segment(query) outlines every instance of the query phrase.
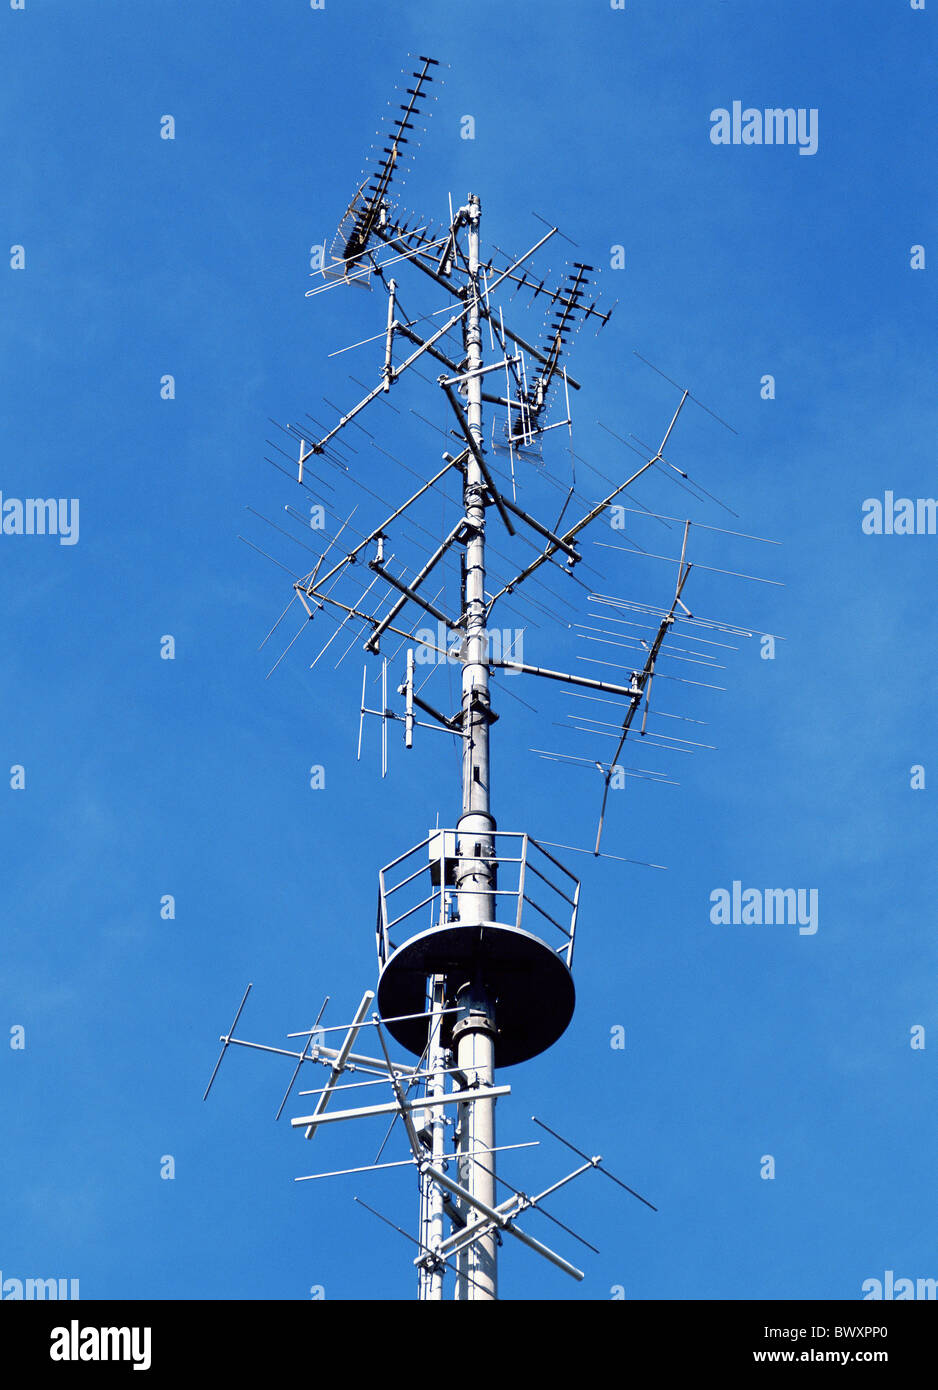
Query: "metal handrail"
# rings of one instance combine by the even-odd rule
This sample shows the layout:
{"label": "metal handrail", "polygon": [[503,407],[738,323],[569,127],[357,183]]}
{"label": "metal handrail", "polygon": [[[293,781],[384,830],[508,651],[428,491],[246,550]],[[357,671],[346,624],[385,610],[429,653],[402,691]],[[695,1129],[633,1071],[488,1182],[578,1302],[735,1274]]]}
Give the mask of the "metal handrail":
{"label": "metal handrail", "polygon": [[[383,967],[395,947],[390,938],[391,930],[431,905],[431,925],[443,926],[458,920],[458,901],[462,895],[477,896],[478,887],[463,887],[447,879],[456,877],[461,863],[474,862],[476,857],[458,852],[459,830],[438,827],[420,842],[392,860],[379,871],[379,892],[377,938],[379,964]],[[517,899],[514,925],[520,930],[525,903],[561,933],[565,941],[555,949],[571,967],[578,909],[580,884],[575,874],[526,832],[493,830],[485,835],[492,851],[487,861],[493,868],[510,870],[510,866],[518,865],[516,881],[511,887],[494,887],[486,890],[495,899]],[[389,910],[390,900],[429,874],[439,875],[430,892],[391,918]],[[558,911],[554,902],[538,901],[526,876],[528,868],[552,899],[560,899],[570,910],[569,927],[558,920],[546,906]],[[439,846],[440,854],[431,854],[415,869],[408,872],[397,882],[388,883],[388,874],[435,843]],[[572,897],[533,860],[534,851],[546,858],[572,886]],[[520,854],[500,853],[499,844],[509,849],[508,841],[520,841]],[[453,919],[445,915],[455,902],[457,916]],[[453,852],[447,853],[447,844],[455,846]]]}
{"label": "metal handrail", "polygon": [[568,897],[563,891],[554,884],[543,874],[538,869],[536,865],[532,863],[530,866],[531,870],[556,893],[572,906],[574,905],[574,900]]}

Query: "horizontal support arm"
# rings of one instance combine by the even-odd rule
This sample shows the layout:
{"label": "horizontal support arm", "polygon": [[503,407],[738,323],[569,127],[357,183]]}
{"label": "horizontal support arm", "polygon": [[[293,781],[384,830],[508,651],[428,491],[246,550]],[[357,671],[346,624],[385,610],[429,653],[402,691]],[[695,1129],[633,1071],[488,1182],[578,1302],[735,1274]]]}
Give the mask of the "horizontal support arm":
{"label": "horizontal support arm", "polygon": [[[404,1106],[409,1110],[419,1110],[456,1103],[470,1102],[479,1099],[494,1099],[511,1093],[511,1086],[496,1086],[457,1091],[440,1097],[423,1097],[404,1101]],[[297,1128],[350,1119],[399,1114],[401,1107],[396,1101],[390,1103],[298,1117],[291,1119],[291,1126]]]}
{"label": "horizontal support arm", "polygon": [[630,687],[626,687],[612,683],[550,670],[529,665],[506,658],[507,659],[490,659],[489,664],[494,667],[498,667],[538,676],[626,697],[636,700],[642,696],[642,690],[634,684]]}

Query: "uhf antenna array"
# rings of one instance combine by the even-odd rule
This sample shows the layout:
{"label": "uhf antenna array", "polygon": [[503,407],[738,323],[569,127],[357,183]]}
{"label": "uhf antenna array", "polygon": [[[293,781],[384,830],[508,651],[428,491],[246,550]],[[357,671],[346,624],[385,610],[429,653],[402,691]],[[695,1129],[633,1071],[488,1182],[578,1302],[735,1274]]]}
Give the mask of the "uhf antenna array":
{"label": "uhf antenna array", "polygon": [[[600,1170],[654,1211],[653,1206],[590,1155],[538,1120],[542,1130],[577,1154],[578,1165],[533,1197],[496,1173],[496,1154],[528,1144],[496,1144],[496,1103],[512,1090],[495,1073],[546,1051],[564,1033],[574,1012],[573,963],[580,883],[547,842],[497,827],[491,804],[492,679],[502,672],[523,674],[604,705],[605,720],[575,714],[568,727],[595,745],[590,756],[538,749],[542,757],[598,769],[604,783],[593,853],[599,855],[610,787],[626,742],[637,735],[654,748],[683,753],[705,745],[661,731],[650,698],[657,678],[708,686],[661,668],[673,644],[675,661],[720,668],[715,657],[750,630],[693,614],[686,601],[692,522],[650,508],[635,497],[634,483],[648,474],[671,479],[698,501],[712,497],[665,455],[690,393],[684,389],[657,450],[621,439],[642,461],[586,495],[576,463],[604,474],[574,453],[569,391],[581,388],[566,366],[570,342],[585,321],[604,328],[612,310],[600,310],[589,264],[576,260],[559,282],[536,276],[530,260],[559,230],[551,224],[521,257],[481,250],[482,200],[471,193],[438,230],[399,211],[392,200],[439,63],[421,55],[409,70],[382,144],[343,216],[317,294],[353,283],[383,287],[388,305],[382,329],[364,343],[382,354],[373,384],[336,419],[285,426],[298,482],[321,501],[334,525],[311,569],[294,577],[292,598],[277,625],[297,602],[306,614],[287,651],[317,617],[335,628],[312,662],[314,666],[344,633],[378,661],[379,707],[368,705],[368,664],[363,675],[359,738],[367,715],[381,722],[382,775],[388,771],[388,725],[402,723],[405,747],[412,748],[418,731],[444,732],[461,751],[461,805],[453,828],[438,828],[379,871],[376,984],[347,1023],[325,1028],[322,1010],[291,1049],[249,1042],[234,1035],[250,986],[226,1035],[209,1087],[230,1044],[290,1057],[294,1071],[277,1113],[279,1119],[301,1073],[325,1066],[325,1084],[298,1093],[315,1099],[291,1124],[309,1140],[328,1123],[382,1117],[391,1127],[374,1162],[342,1173],[411,1165],[417,1172],[420,1208],[415,1258],[420,1298],[441,1299],[450,1273],[458,1300],[496,1298],[498,1248],[507,1234],[578,1280],[583,1273],[518,1222],[533,1210],[546,1215],[544,1200],[587,1171]],[[352,438],[413,473],[366,429],[360,418],[404,379],[429,381],[447,428],[412,412],[447,441],[440,467],[420,473],[403,502],[384,501],[366,481]],[[586,593],[596,610],[576,635],[621,649],[613,678],[528,664],[509,644],[492,642],[495,608],[551,618],[567,602],[549,587],[557,579]],[[681,538],[665,557],[621,531],[628,556],[667,562],[675,570],[664,605],[601,593],[577,571],[595,572],[581,550],[585,531],[614,507]],[[505,318],[504,301],[521,293],[546,306],[546,321],[536,344]],[[336,489],[347,481],[381,504],[373,525],[337,511]],[[445,709],[424,690],[431,675],[455,661],[462,675],[458,707]],[[566,426],[570,477],[556,477],[538,452],[544,434]],[[398,277],[415,273],[440,302],[429,313],[408,317]],[[554,486],[563,496],[558,517],[523,501]],[[394,1128],[406,1139],[402,1158],[380,1162]],[[502,420],[487,450],[483,428],[486,405]],[[400,660],[396,708],[389,697],[389,664]],[[551,422],[552,402],[563,385],[564,418]],[[611,759],[594,755],[603,736],[617,745]],[[443,531],[431,529],[427,503],[433,500],[437,527],[443,499]],[[676,627],[695,639],[692,648],[671,642]],[[629,768],[626,774],[668,780],[656,770]]]}

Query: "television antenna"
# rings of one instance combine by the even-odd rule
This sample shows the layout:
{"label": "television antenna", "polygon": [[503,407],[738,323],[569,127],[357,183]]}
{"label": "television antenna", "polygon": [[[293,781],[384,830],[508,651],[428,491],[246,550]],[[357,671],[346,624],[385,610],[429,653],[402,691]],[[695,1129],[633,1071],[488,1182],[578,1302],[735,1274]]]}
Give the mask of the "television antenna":
{"label": "television antenna", "polygon": [[[289,1034],[293,1048],[250,1042],[235,1035],[250,986],[226,1035],[206,1095],[231,1044],[288,1057],[294,1065],[278,1119],[299,1077],[318,1065],[329,1070],[324,1085],[298,1093],[315,1100],[290,1122],[310,1141],[323,1126],[382,1117],[404,1136],[403,1156],[343,1170],[362,1173],[404,1166],[415,1168],[419,1191],[418,1234],[393,1226],[415,1244],[419,1298],[441,1300],[450,1277],[457,1300],[496,1299],[499,1246],[507,1234],[577,1280],[584,1272],[530,1231],[526,1214],[537,1211],[563,1226],[543,1203],[590,1170],[602,1172],[651,1209],[655,1207],[589,1154],[538,1120],[541,1130],[577,1153],[578,1165],[533,1196],[509,1185],[496,1169],[498,1153],[529,1146],[496,1144],[496,1104],[512,1091],[495,1073],[548,1051],[571,1023],[575,1000],[572,967],[579,909],[580,881],[554,851],[566,848],[496,826],[491,800],[492,679],[501,672],[520,674],[604,705],[602,720],[577,713],[568,727],[597,746],[587,754],[535,749],[543,757],[600,771],[602,785],[593,855],[621,859],[601,848],[610,790],[617,773],[667,782],[661,770],[619,766],[628,739],[681,754],[710,745],[669,733],[657,719],[686,719],[651,704],[659,679],[714,687],[666,669],[668,658],[720,670],[716,656],[752,630],[692,613],[686,595],[695,523],[632,502],[635,482],[653,475],[670,479],[696,499],[717,501],[670,458],[671,439],[686,407],[700,404],[683,387],[657,449],[621,439],[642,460],[588,498],[576,477],[570,401],[581,385],[568,369],[569,343],[586,322],[602,330],[613,310],[600,308],[591,265],[577,259],[560,280],[535,275],[531,260],[560,230],[550,223],[521,256],[482,251],[482,199],[473,192],[437,228],[396,208],[393,194],[440,64],[421,54],[409,69],[385,140],[343,215],[314,296],[349,284],[382,288],[388,301],[382,329],[353,348],[376,347],[381,364],[357,401],[327,421],[283,425],[298,483],[318,498],[335,519],[335,533],[307,572],[294,576],[291,600],[268,637],[297,602],[306,614],[287,652],[315,619],[331,620],[334,629],[311,663],[360,643],[378,664],[379,704],[370,703],[366,662],[357,737],[360,757],[366,717],[381,723],[381,776],[388,773],[389,730],[400,723],[407,750],[431,731],[448,735],[461,751],[461,810],[453,828],[438,827],[379,871],[376,983],[345,1024],[323,1026],[324,1005],[311,1028]],[[373,523],[339,512],[331,495],[343,482],[362,486],[371,512],[382,499],[364,482],[352,438],[400,464],[362,424],[406,380],[426,381],[448,429],[413,412],[447,441],[439,468],[420,470],[404,501],[383,503]],[[492,614],[519,600],[550,620],[567,600],[549,589],[558,576],[598,609],[577,636],[618,647],[626,659],[600,663],[615,673],[595,675],[527,663],[514,642],[496,642]],[[662,556],[622,530],[627,555],[671,566],[664,604],[600,593],[578,571],[594,572],[581,546],[590,527],[615,509],[674,532],[674,551]],[[420,661],[460,666],[459,707],[448,711],[428,695]],[[506,321],[504,299],[521,293],[547,308],[539,338]],[[543,439],[553,430],[566,429],[572,472],[565,482],[553,476],[544,461]],[[398,276],[433,285],[434,310],[409,318]],[[527,502],[531,468],[563,496],[559,517]],[[424,522],[431,496],[451,513],[438,538]],[[485,442],[484,407],[493,407],[492,449]],[[602,737],[616,744],[612,758],[595,756]],[[691,648],[673,642],[675,630],[694,638]],[[339,1176],[331,1172],[303,1175],[298,1182]],[[398,685],[391,668],[403,656]]]}

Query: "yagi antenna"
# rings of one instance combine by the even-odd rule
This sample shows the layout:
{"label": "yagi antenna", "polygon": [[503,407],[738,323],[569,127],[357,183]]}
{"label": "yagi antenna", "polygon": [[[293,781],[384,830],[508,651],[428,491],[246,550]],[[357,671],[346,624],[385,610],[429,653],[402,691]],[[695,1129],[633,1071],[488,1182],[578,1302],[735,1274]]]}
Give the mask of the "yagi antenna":
{"label": "yagi antenna", "polygon": [[340,223],[333,245],[333,266],[340,264],[342,275],[347,279],[361,261],[377,228],[386,221],[390,204],[389,193],[392,182],[401,165],[408,157],[407,148],[414,140],[414,131],[429,86],[433,81],[432,69],[439,66],[438,60],[420,55],[418,61],[420,66],[407,75],[413,86],[405,85],[403,93],[407,100],[396,104],[399,113],[392,116],[385,143],[380,149],[373,171],[362,180]]}
{"label": "yagi antenna", "polygon": [[[608,429],[574,452],[571,353],[583,323],[605,327],[612,313],[598,304],[593,265],[574,259],[559,282],[538,267],[537,256],[559,231],[549,221],[519,257],[482,244],[482,198],[441,193],[443,226],[393,203],[439,63],[422,55],[408,69],[374,162],[356,184],[334,240],[327,284],[360,281],[383,288],[387,299],[355,348],[372,359],[357,401],[286,429],[296,481],[316,497],[323,540],[303,576],[292,569],[290,601],[271,633],[298,601],[305,617],[290,647],[313,625],[327,630],[311,664],[361,645],[366,658],[359,705],[358,758],[367,718],[380,720],[380,777],[389,777],[389,743],[400,724],[403,746],[415,758],[428,730],[450,736],[432,755],[459,765],[453,816],[379,869],[375,936],[378,976],[343,1023],[291,1032],[287,1048],[235,1037],[250,985],[226,1034],[207,1092],[230,1045],[250,1047],[289,1059],[291,1074],[277,1116],[311,1069],[326,1068],[325,1084],[300,1089],[314,1107],[289,1122],[309,1140],[323,1127],[380,1121],[385,1134],[373,1162],[303,1176],[299,1181],[409,1167],[417,1179],[417,1235],[380,1216],[414,1243],[419,1298],[495,1299],[501,1250],[523,1246],[577,1281],[585,1272],[534,1233],[541,1217],[591,1250],[596,1247],[543,1206],[585,1172],[598,1169],[654,1212],[653,1204],[577,1145],[536,1121],[578,1156],[579,1165],[533,1195],[495,1170],[501,1154],[528,1146],[496,1144],[495,1110],[512,1092],[500,1074],[549,1050],[570,1025],[575,1007],[573,965],[580,910],[580,879],[564,862],[568,852],[661,869],[661,865],[600,847],[618,775],[654,785],[676,785],[657,760],[712,749],[680,724],[703,722],[675,707],[677,694],[714,692],[728,652],[752,629],[691,610],[688,579],[701,586],[749,571],[699,549],[758,538],[672,516],[673,506],[636,497],[633,487],[678,482],[698,506],[725,505],[692,479],[680,458],[680,419],[693,396],[682,386],[657,448]],[[603,787],[593,850],[497,826],[491,799],[491,741],[501,680],[511,674],[595,703],[551,721],[580,743],[575,751],[533,749],[561,769],[585,768]],[[611,524],[621,535],[599,542],[600,562],[638,569],[644,589],[625,594],[584,558],[583,543],[599,523]],[[385,439],[389,430],[417,432],[412,419],[430,428],[443,465],[428,466],[418,447]],[[559,613],[580,666],[550,656]],[[632,533],[649,522],[675,541],[642,544]],[[423,400],[404,411],[397,386],[405,376]],[[493,626],[503,612],[524,625],[506,636]],[[649,755],[618,761],[629,738]],[[541,817],[567,822],[568,815],[545,803]],[[408,312],[416,284],[424,296],[416,318]],[[525,307],[544,317],[539,331],[525,322]],[[368,658],[380,662],[370,690]],[[534,633],[544,652],[524,651]]]}

